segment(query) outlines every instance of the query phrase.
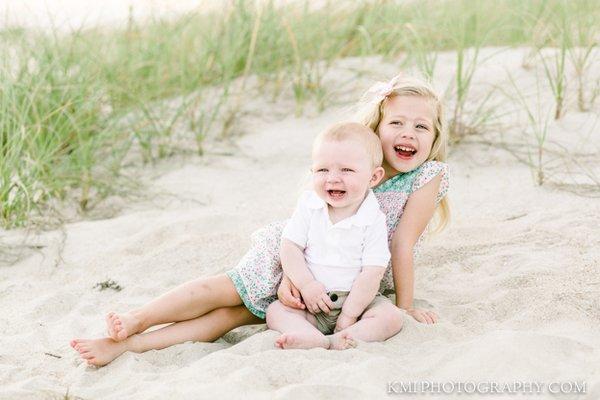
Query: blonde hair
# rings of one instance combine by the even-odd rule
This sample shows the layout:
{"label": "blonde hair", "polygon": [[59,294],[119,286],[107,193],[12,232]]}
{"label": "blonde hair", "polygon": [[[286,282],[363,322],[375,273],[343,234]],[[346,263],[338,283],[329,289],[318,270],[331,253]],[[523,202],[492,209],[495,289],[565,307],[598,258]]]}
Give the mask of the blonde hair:
{"label": "blonde hair", "polygon": [[313,154],[322,143],[329,140],[334,141],[354,140],[360,143],[366,151],[370,158],[371,162],[373,168],[381,166],[383,159],[383,155],[381,143],[379,138],[372,129],[363,124],[352,122],[341,122],[333,125],[318,135],[313,144]]}
{"label": "blonde hair", "polygon": [[[370,101],[364,108],[362,114],[361,122],[375,132],[378,132],[379,125],[384,115],[384,110],[386,105],[390,99],[399,96],[412,96],[425,98],[431,102],[434,113],[434,139],[430,153],[428,156],[427,161],[433,160],[443,162],[446,160],[448,136],[447,127],[444,118],[442,101],[433,88],[426,82],[420,79],[398,75],[389,82],[389,92],[374,101]],[[448,224],[450,217],[449,203],[445,195],[441,200],[436,209],[437,213],[437,221],[434,231],[441,231]]]}

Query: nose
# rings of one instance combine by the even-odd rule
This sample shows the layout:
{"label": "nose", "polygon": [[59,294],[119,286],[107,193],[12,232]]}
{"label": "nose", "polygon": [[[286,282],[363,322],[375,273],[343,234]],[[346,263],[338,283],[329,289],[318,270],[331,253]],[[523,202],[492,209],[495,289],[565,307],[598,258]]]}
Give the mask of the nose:
{"label": "nose", "polygon": [[336,171],[330,171],[327,175],[327,182],[331,183],[332,182],[339,182],[340,180],[340,174]]}
{"label": "nose", "polygon": [[402,131],[400,135],[403,138],[414,139],[415,137],[415,133],[413,128],[411,127],[413,126],[406,126]]}

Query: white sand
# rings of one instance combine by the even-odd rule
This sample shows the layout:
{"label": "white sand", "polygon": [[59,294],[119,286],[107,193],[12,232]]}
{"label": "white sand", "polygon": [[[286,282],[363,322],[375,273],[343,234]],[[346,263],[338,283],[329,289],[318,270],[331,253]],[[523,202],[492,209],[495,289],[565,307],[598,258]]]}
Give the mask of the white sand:
{"label": "white sand", "polygon": [[[126,353],[104,369],[88,368],[67,343],[73,337],[101,337],[105,330],[103,315],[110,310],[122,311],[141,304],[186,280],[227,270],[233,266],[248,247],[252,230],[290,214],[308,165],[311,140],[319,130],[346,115],[347,107],[330,107],[320,116],[310,110],[304,118],[291,118],[292,102],[288,99],[271,104],[259,98],[243,104],[252,113],[241,120],[243,136],[227,147],[234,156],[209,155],[203,159],[172,159],[144,172],[148,183],[148,200],[127,204],[114,218],[68,223],[63,229],[36,235],[18,231],[0,232],[3,245],[12,244],[12,255],[21,259],[0,268],[0,399],[58,399],[67,392],[74,398],[96,399],[231,398],[350,398],[387,398],[388,381],[536,382],[587,381],[588,399],[600,398],[600,241],[598,188],[584,190],[585,197],[557,187],[557,182],[535,187],[530,169],[496,146],[476,142],[497,140],[498,135],[487,135],[454,148],[450,157],[452,220],[450,228],[425,243],[416,267],[416,304],[437,310],[441,322],[429,327],[408,318],[401,333],[384,343],[362,344],[356,349],[340,352],[320,350],[284,351],[274,349],[275,332],[245,327],[214,343],[187,343],[164,350],[137,354]],[[578,113],[571,104],[564,119],[551,127],[550,140],[568,144],[569,153],[598,174],[600,137],[592,125],[598,113]],[[326,84],[343,103],[359,96],[373,77],[392,76],[399,67],[376,59],[344,60],[327,76]],[[505,68],[530,87],[534,73],[521,68],[522,50],[503,51],[485,64],[476,77],[475,93],[484,92],[491,82],[506,87]],[[578,170],[565,175],[564,153],[550,156],[549,178],[563,184],[571,183]],[[440,55],[438,87],[444,88],[452,73],[451,54]],[[95,283],[111,278],[124,287],[121,292],[93,290]],[[526,126],[517,124],[516,129],[504,132],[507,143],[520,143]],[[365,76],[347,83],[353,68],[369,71]],[[517,396],[521,398],[552,398],[546,389],[541,396]],[[494,99],[508,107],[511,103],[498,94]],[[505,122],[516,122],[515,116],[506,116]],[[574,191],[584,186],[566,186]]]}

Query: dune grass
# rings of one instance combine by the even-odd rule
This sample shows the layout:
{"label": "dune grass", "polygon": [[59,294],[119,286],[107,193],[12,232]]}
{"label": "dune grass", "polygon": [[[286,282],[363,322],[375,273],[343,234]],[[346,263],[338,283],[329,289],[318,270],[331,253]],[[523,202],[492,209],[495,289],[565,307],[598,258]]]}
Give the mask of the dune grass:
{"label": "dune grass", "polygon": [[544,110],[540,96],[541,92],[540,87],[541,78],[537,77],[536,82],[535,98],[533,104],[528,101],[527,96],[520,87],[512,76],[509,73],[509,79],[511,86],[511,93],[504,92],[508,100],[517,101],[518,108],[525,112],[527,119],[526,128],[522,131],[526,145],[524,148],[528,159],[523,160],[531,169],[535,181],[537,185],[543,185],[546,179],[546,162],[545,157],[552,111]]}
{"label": "dune grass", "polygon": [[[531,45],[536,37],[543,47],[565,42],[565,53],[580,60],[582,77],[589,62],[585,54],[572,50],[577,46],[589,49],[595,46],[594,22],[598,17],[597,1],[518,0],[428,1],[398,3],[381,0],[368,2],[329,2],[320,8],[311,7],[309,2],[279,7],[267,2],[232,1],[215,13],[192,13],[170,21],[155,20],[141,25],[132,19],[123,29],[90,29],[64,34],[53,32],[40,33],[16,29],[0,31],[0,225],[8,228],[32,224],[32,216],[45,215],[54,200],[75,201],[83,213],[96,201],[113,192],[127,153],[135,144],[142,151],[144,163],[170,155],[169,144],[176,124],[184,120],[195,138],[198,155],[203,153],[203,141],[219,114],[231,124],[235,114],[227,115],[228,85],[252,75],[280,82],[291,82],[299,115],[307,102],[316,102],[319,108],[325,107],[326,95],[321,80],[332,61],[341,57],[379,55],[393,57],[408,53],[428,77],[435,73],[435,51],[457,51],[459,63],[455,82],[453,124],[463,127],[462,108],[468,96],[471,77],[478,63],[477,52],[483,46]],[[208,112],[198,112],[204,89],[223,88],[216,108]],[[581,11],[585,12],[588,29],[566,39]],[[164,110],[158,105],[162,100],[183,97],[174,110]],[[127,118],[134,111],[137,118]]]}

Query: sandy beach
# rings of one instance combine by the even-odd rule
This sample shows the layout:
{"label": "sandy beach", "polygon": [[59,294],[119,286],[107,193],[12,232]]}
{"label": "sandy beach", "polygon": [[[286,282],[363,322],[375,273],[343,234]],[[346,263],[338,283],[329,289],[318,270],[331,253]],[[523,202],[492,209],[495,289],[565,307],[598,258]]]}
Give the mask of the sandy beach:
{"label": "sandy beach", "polygon": [[[446,230],[427,239],[416,262],[416,306],[434,309],[440,316],[439,324],[425,326],[406,316],[403,331],[384,343],[360,343],[358,348],[340,352],[319,349],[282,351],[273,347],[277,334],[262,325],[240,328],[213,343],[187,343],[142,354],[126,353],[104,368],[88,367],[68,345],[73,337],[104,337],[104,314],[136,307],[184,281],[223,272],[234,266],[250,245],[250,233],[270,222],[286,218],[291,213],[309,167],[311,140],[330,123],[352,118],[352,103],[376,79],[390,78],[400,70],[400,63],[373,58],[339,60],[327,73],[323,82],[332,96],[323,114],[309,107],[302,117],[294,117],[294,101],[285,94],[275,102],[257,95],[243,99],[243,114],[229,141],[208,140],[205,158],[177,156],[129,173],[146,185],[137,199],[108,199],[92,218],[69,223],[52,231],[0,230],[3,255],[0,271],[0,399],[230,399],[355,399],[395,397],[393,382],[538,382],[545,387],[541,394],[517,395],[522,398],[600,399],[600,192],[581,168],[600,176],[598,106],[586,114],[577,111],[569,92],[566,117],[550,126],[548,142],[557,144],[556,151],[548,153],[547,183],[537,186],[531,168],[515,159],[528,141],[522,115],[508,114],[502,118],[513,128],[465,138],[449,155],[452,222]],[[527,69],[521,65],[529,49],[486,48],[486,60],[475,75],[472,98],[476,99],[492,85],[508,89],[507,71],[525,88],[531,86],[537,66]],[[434,85],[443,92],[453,74],[451,53],[440,53]],[[552,395],[547,388],[553,383],[585,382],[586,394]],[[499,108],[516,108],[499,92],[493,97]],[[99,289],[98,283],[113,280],[121,289]],[[422,394],[403,394],[401,398],[423,398]],[[442,398],[466,398],[455,392]],[[598,56],[592,70],[600,71]],[[506,394],[484,398],[513,398]]]}

